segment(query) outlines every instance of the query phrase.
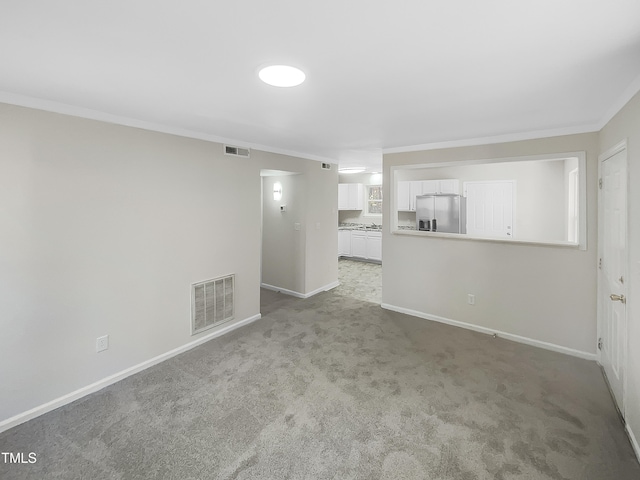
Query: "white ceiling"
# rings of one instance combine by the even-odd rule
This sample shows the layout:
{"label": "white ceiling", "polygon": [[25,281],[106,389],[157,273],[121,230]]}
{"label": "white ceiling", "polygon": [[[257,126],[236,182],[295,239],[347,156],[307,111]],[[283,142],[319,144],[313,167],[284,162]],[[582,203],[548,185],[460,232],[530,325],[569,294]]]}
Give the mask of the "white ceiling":
{"label": "white ceiling", "polygon": [[[454,141],[496,137],[510,139],[596,130],[640,87],[640,0],[444,0],[362,1],[236,0],[231,2],[195,0],[111,0],[105,3],[82,0],[2,0],[0,8],[0,101],[25,105],[217,140],[351,165],[379,163],[382,152],[429,144],[447,145]],[[302,86],[287,89],[268,86],[257,79],[258,68],[273,63],[296,65],[308,75]]]}

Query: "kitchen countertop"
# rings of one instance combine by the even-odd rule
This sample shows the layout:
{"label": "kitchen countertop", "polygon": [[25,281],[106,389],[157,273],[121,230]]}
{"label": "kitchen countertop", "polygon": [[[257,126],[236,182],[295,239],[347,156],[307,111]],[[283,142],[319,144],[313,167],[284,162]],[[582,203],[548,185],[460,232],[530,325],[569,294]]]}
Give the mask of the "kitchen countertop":
{"label": "kitchen countertop", "polygon": [[338,226],[338,230],[351,230],[374,231],[382,231],[382,225],[378,225],[374,226],[370,224],[343,223]]}
{"label": "kitchen countertop", "polygon": [[[344,224],[339,224],[338,229],[341,230],[349,230],[372,231],[382,231],[382,225],[376,225],[374,228],[372,225],[368,224],[342,223]],[[415,225],[399,225],[397,230],[417,230]]]}

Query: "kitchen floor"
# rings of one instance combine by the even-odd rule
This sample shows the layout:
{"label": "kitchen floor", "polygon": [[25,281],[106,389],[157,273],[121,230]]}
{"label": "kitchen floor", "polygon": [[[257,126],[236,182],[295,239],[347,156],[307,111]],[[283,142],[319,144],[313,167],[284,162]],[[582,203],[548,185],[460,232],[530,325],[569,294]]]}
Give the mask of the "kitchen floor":
{"label": "kitchen floor", "polygon": [[339,258],[339,279],[340,285],[331,291],[335,294],[352,298],[363,301],[381,304],[382,280],[381,274],[382,268],[381,264],[352,260],[344,258]]}

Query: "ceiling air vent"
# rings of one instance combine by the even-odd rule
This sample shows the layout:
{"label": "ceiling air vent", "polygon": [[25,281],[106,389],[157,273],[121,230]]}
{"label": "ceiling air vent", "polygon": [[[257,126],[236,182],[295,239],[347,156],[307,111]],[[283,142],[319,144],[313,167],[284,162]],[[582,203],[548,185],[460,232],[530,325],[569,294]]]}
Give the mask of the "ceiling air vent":
{"label": "ceiling air vent", "polygon": [[210,328],[230,320],[234,318],[234,290],[235,276],[234,274],[193,284],[192,283],[191,294],[192,335],[196,334]]}
{"label": "ceiling air vent", "polygon": [[225,155],[239,156],[240,157],[249,158],[250,156],[250,149],[248,148],[241,147],[228,145],[224,145],[224,151]]}
{"label": "ceiling air vent", "polygon": [[331,164],[329,163],[322,163],[321,166],[322,169],[330,170],[331,168]]}

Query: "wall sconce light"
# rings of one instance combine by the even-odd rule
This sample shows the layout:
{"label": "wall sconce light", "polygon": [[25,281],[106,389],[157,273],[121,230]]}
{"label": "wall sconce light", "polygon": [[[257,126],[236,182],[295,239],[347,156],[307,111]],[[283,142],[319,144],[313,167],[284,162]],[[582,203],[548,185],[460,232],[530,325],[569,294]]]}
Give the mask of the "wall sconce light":
{"label": "wall sconce light", "polygon": [[277,201],[281,200],[282,196],[282,186],[280,182],[275,182],[273,186],[273,197],[275,201]]}

